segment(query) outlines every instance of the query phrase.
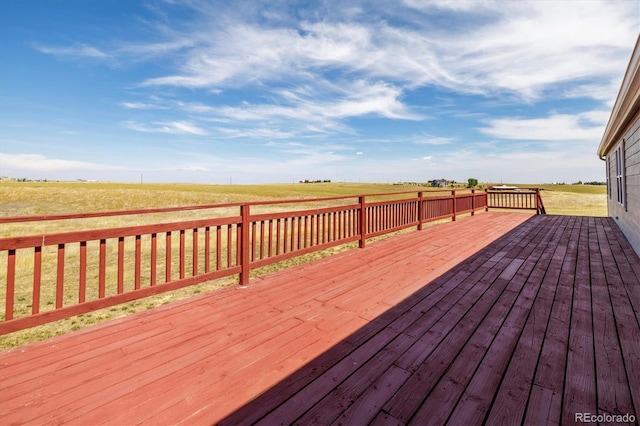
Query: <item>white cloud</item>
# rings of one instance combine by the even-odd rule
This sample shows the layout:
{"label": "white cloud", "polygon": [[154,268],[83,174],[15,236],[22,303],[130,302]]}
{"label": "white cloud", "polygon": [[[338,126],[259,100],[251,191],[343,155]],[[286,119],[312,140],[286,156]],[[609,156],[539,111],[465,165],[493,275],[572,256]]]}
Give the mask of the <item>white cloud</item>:
{"label": "white cloud", "polygon": [[82,57],[105,60],[112,59],[110,55],[95,47],[85,44],[80,43],[69,46],[59,47],[36,45],[35,49],[43,53],[61,57]]}
{"label": "white cloud", "polygon": [[134,121],[126,121],[121,124],[126,128],[140,132],[151,133],[187,134],[200,135],[205,135],[209,134],[207,131],[197,126],[190,122],[186,121],[153,122],[151,126],[138,123]]}
{"label": "white cloud", "polygon": [[44,171],[48,172],[61,171],[88,170],[116,170],[120,168],[92,162],[78,161],[51,158],[38,154],[20,154],[0,153],[0,165],[4,173],[9,174],[14,171]]}
{"label": "white cloud", "polygon": [[231,138],[242,138],[275,139],[284,139],[292,137],[294,134],[290,132],[285,132],[271,128],[260,127],[254,128],[255,127],[243,128],[231,128],[217,127],[211,130]]}
{"label": "white cloud", "polygon": [[515,118],[493,119],[487,121],[489,127],[479,128],[481,132],[496,138],[524,140],[554,141],[563,140],[584,140],[589,141],[600,140],[608,115],[599,111],[594,111],[586,113],[570,115],[566,114],[557,114],[542,118],[531,118],[519,119]]}
{"label": "white cloud", "polygon": [[151,103],[135,102],[122,102],[120,105],[126,109],[138,109],[142,110],[153,109],[167,109],[168,107],[156,104]]}
{"label": "white cloud", "polygon": [[[533,99],[556,84],[571,81],[579,83],[591,78],[591,86],[608,85],[612,78],[619,78],[628,58],[629,40],[637,35],[637,5],[632,2],[479,2],[442,1],[436,2],[410,2],[404,3],[418,10],[451,9],[466,17],[470,25],[448,29],[434,27],[427,15],[422,26],[400,27],[376,18],[347,21],[333,16],[342,16],[340,6],[330,10],[331,15],[316,21],[301,21],[298,26],[270,27],[266,24],[228,20],[222,23],[217,14],[191,34],[180,35],[180,45],[188,47],[177,73],[145,80],[144,85],[167,85],[208,88],[235,87],[270,81],[310,82],[323,80],[323,72],[338,73],[349,79],[385,79],[405,88],[432,84],[467,93],[510,92],[527,99]],[[417,22],[409,12],[393,11],[408,21]]]}
{"label": "white cloud", "polygon": [[415,135],[412,140],[413,142],[418,144],[435,145],[445,145],[453,143],[456,139],[452,137],[444,137],[434,136],[426,134],[421,135]]}
{"label": "white cloud", "polygon": [[208,107],[197,105],[188,107],[191,112],[200,112],[206,117],[222,119],[231,122],[275,122],[296,132],[323,133],[330,129],[348,132],[350,131],[340,123],[345,118],[365,116],[378,116],[391,119],[420,120],[422,116],[413,112],[398,99],[402,93],[400,89],[383,83],[371,83],[359,80],[352,82],[345,87],[334,87],[329,95],[316,92],[306,93],[304,89],[296,92],[288,91],[283,93],[284,100],[278,103],[253,104],[246,102],[236,106]]}

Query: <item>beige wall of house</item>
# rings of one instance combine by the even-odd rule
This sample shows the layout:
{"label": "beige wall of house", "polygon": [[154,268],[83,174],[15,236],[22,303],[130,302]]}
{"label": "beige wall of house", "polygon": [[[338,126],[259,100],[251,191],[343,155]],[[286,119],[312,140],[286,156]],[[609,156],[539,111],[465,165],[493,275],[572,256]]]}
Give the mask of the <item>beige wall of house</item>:
{"label": "beige wall of house", "polygon": [[[624,135],[607,155],[608,186],[608,214],[614,219],[634,248],[640,257],[640,110],[636,116],[631,126]],[[616,159],[616,152],[622,152],[622,162],[623,172],[622,179],[618,178],[618,173]]]}
{"label": "beige wall of house", "polygon": [[620,228],[626,236],[636,252],[640,257],[640,37],[639,35],[632,55],[603,136],[597,152],[598,156],[606,161],[606,170],[608,185],[608,215],[613,217]]}

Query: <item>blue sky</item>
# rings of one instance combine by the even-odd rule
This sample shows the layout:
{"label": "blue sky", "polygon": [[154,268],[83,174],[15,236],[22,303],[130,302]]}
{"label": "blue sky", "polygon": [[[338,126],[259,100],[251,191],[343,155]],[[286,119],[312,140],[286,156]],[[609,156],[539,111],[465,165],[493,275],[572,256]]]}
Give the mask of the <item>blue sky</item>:
{"label": "blue sky", "polygon": [[640,1],[543,1],[521,2],[450,1],[252,1],[0,0],[0,175],[38,179],[93,179],[119,181],[172,182],[232,183],[294,182],[305,179],[360,182],[424,181],[437,178],[523,183],[604,180],[604,165],[595,154],[640,30]]}

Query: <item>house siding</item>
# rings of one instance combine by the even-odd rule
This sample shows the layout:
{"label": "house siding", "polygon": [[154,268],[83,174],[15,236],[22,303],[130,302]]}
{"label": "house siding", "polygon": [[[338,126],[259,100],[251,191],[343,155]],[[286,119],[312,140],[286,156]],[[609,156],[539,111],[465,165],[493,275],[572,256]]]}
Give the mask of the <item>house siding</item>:
{"label": "house siding", "polygon": [[615,152],[622,143],[622,138],[607,155],[608,180],[611,186],[608,198],[608,214],[615,219],[620,228],[626,236],[636,252],[640,256],[640,112],[637,112],[630,126],[623,136],[624,142],[624,159],[626,207],[617,201],[617,190]]}

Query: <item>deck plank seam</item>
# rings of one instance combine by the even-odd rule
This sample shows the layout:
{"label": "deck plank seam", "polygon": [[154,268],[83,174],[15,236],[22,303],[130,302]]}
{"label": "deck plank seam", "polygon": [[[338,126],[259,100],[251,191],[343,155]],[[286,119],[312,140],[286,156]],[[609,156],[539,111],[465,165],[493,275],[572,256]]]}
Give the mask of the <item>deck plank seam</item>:
{"label": "deck plank seam", "polygon": [[[492,418],[493,413],[508,408],[513,411],[513,403],[502,402],[498,404],[497,402],[506,391],[505,381],[513,368],[517,369],[513,374],[517,375],[520,370],[515,367],[519,359],[514,360],[516,353],[523,348],[538,347],[536,359],[531,361],[532,367],[530,378],[518,377],[518,382],[526,385],[528,389],[523,396],[523,407],[518,419],[509,419],[506,423],[521,423],[526,415],[526,411],[532,388],[537,366],[542,349],[542,345],[534,345],[534,341],[538,340],[543,342],[549,322],[553,298],[540,298],[540,292],[552,292],[554,297],[557,287],[557,279],[551,276],[550,271],[554,269],[553,258],[556,252],[546,249],[557,247],[562,240],[563,230],[558,226],[562,219],[558,217],[550,223],[551,233],[547,240],[546,244],[525,284],[529,282],[532,275],[538,270],[543,269],[544,271],[541,277],[536,277],[534,282],[540,283],[531,307],[526,317],[510,358],[507,362],[503,375],[498,386],[499,391],[495,393],[487,411],[484,421],[490,424],[495,424],[499,420]],[[542,329],[536,338],[536,331],[541,326],[536,324],[536,314],[538,309],[542,310]],[[531,345],[522,344],[527,327],[532,327],[531,334]],[[505,422],[504,418],[499,422]]]}
{"label": "deck plank seam", "polygon": [[[482,382],[480,389],[484,389],[486,381],[479,379],[480,370],[488,361],[488,365],[494,365],[494,358],[489,355],[495,350],[497,342],[506,334],[506,341],[502,341],[500,345],[500,351],[505,354],[504,360],[493,375],[498,379],[494,380],[495,389],[498,389],[515,351],[529,314],[538,294],[542,287],[541,282],[533,283],[535,287],[527,286],[530,277],[534,272],[537,265],[542,265],[543,260],[541,258],[556,232],[555,228],[551,224],[541,227],[538,234],[530,236],[530,240],[526,240],[529,254],[528,260],[509,281],[509,286],[517,285],[518,290],[515,294],[507,312],[503,315],[497,331],[481,357],[473,374],[469,379],[465,388],[458,399],[456,407],[462,402],[474,384]],[[486,422],[497,392],[493,392],[493,397],[486,401],[483,406],[474,409],[474,416],[484,412],[482,422]],[[459,418],[459,414],[465,410],[458,411],[454,408],[447,419],[449,422],[454,415],[457,415],[453,423],[471,421],[469,418]],[[472,393],[471,399],[476,403],[483,396]],[[503,350],[505,344],[510,345],[507,350]],[[515,329],[517,335],[512,334]],[[487,389],[488,393],[492,392]]]}

